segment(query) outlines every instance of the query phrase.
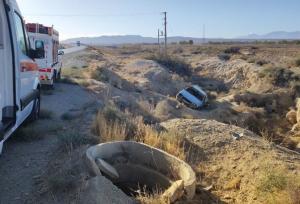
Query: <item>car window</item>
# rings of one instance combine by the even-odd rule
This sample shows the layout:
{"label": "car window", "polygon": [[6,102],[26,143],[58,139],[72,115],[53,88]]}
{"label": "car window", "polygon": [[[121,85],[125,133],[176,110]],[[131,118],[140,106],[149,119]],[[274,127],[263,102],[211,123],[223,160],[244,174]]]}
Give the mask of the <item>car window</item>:
{"label": "car window", "polygon": [[188,92],[196,97],[200,100],[203,101],[205,99],[204,95],[203,95],[198,91],[191,87],[187,89]]}
{"label": "car window", "polygon": [[22,18],[16,13],[15,14],[15,22],[16,30],[18,45],[23,54],[25,54],[26,56],[27,52],[26,37],[24,30],[24,26]]}

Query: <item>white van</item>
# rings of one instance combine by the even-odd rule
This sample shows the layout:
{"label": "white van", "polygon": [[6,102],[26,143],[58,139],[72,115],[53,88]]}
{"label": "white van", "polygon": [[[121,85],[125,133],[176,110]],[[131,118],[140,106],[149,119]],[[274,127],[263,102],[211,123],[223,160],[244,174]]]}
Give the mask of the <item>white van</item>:
{"label": "white van", "polygon": [[38,66],[33,59],[41,57],[42,51],[34,50],[30,49],[29,39],[26,31],[23,18],[15,0],[0,0],[0,153],[2,152],[3,144],[8,138],[27,118],[36,119],[38,118],[40,110],[40,87]]}
{"label": "white van", "polygon": [[58,56],[63,54],[63,52],[59,52],[59,33],[52,27],[43,26],[42,24],[32,23],[27,23],[26,28],[28,33],[32,48],[38,50],[45,50],[44,54],[42,55],[40,59],[36,59],[36,61],[39,66],[40,78],[41,84],[49,85],[53,87],[56,79],[60,79],[61,74],[62,62],[61,57]]}

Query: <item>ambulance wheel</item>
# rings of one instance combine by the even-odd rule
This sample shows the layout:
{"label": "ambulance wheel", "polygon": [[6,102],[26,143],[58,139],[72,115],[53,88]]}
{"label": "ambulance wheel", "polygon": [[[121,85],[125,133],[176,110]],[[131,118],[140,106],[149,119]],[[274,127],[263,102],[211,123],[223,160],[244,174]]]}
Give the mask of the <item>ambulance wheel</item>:
{"label": "ambulance wheel", "polygon": [[57,80],[57,72],[58,71],[54,70],[53,78],[53,82],[56,82]]}
{"label": "ambulance wheel", "polygon": [[40,91],[38,88],[38,92],[37,97],[34,101],[34,103],[32,111],[29,117],[29,121],[32,122],[38,119],[39,119],[40,113],[40,99],[41,99],[40,95]]}
{"label": "ambulance wheel", "polygon": [[56,80],[60,80],[61,78],[61,70],[57,75]]}
{"label": "ambulance wheel", "polygon": [[50,85],[49,83],[49,89],[54,90],[55,88],[55,80],[53,76],[53,80],[52,78]]}

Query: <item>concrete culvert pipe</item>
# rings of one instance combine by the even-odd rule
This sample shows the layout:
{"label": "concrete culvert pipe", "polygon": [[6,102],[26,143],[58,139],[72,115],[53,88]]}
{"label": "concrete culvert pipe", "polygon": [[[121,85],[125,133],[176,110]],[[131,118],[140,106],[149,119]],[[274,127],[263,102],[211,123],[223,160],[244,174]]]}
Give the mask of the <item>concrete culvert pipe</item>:
{"label": "concrete culvert pipe", "polygon": [[133,196],[140,190],[152,193],[159,191],[163,193],[162,195],[171,202],[174,202],[179,199],[184,198],[189,200],[193,198],[195,194],[196,182],[196,177],[194,172],[188,164],[181,160],[159,149],[140,143],[129,141],[123,141],[119,142],[103,143],[89,148],[86,153],[88,167],[92,176],[98,176],[102,175],[108,178],[125,193],[128,195]]}

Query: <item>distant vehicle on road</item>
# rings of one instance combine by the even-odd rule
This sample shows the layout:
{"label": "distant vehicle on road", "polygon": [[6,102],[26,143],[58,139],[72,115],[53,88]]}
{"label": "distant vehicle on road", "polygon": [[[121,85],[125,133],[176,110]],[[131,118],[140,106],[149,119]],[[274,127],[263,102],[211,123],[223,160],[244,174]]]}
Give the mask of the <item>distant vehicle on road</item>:
{"label": "distant vehicle on road", "polygon": [[40,49],[35,50],[30,48],[30,44],[22,15],[15,0],[0,0],[0,155],[2,151],[3,144],[20,125],[28,118],[34,120],[39,117],[40,109],[40,86],[38,65],[33,59],[39,59],[44,54],[44,50]]}
{"label": "distant vehicle on road", "polygon": [[200,109],[206,105],[208,101],[208,97],[206,93],[204,92],[202,88],[197,85],[194,85],[192,86],[182,90],[177,94],[176,98],[179,102],[184,104],[188,107],[194,109]]}
{"label": "distant vehicle on road", "polygon": [[76,42],[77,46],[81,46],[81,42],[79,41]]}
{"label": "distant vehicle on road", "polygon": [[61,76],[62,60],[60,56],[64,54],[64,52],[59,50],[59,33],[52,27],[43,26],[42,24],[28,23],[26,26],[31,44],[32,47],[37,50],[44,50],[44,52],[40,59],[35,59],[39,66],[40,78],[41,84],[45,85],[49,85],[53,88],[56,79],[60,79]]}

